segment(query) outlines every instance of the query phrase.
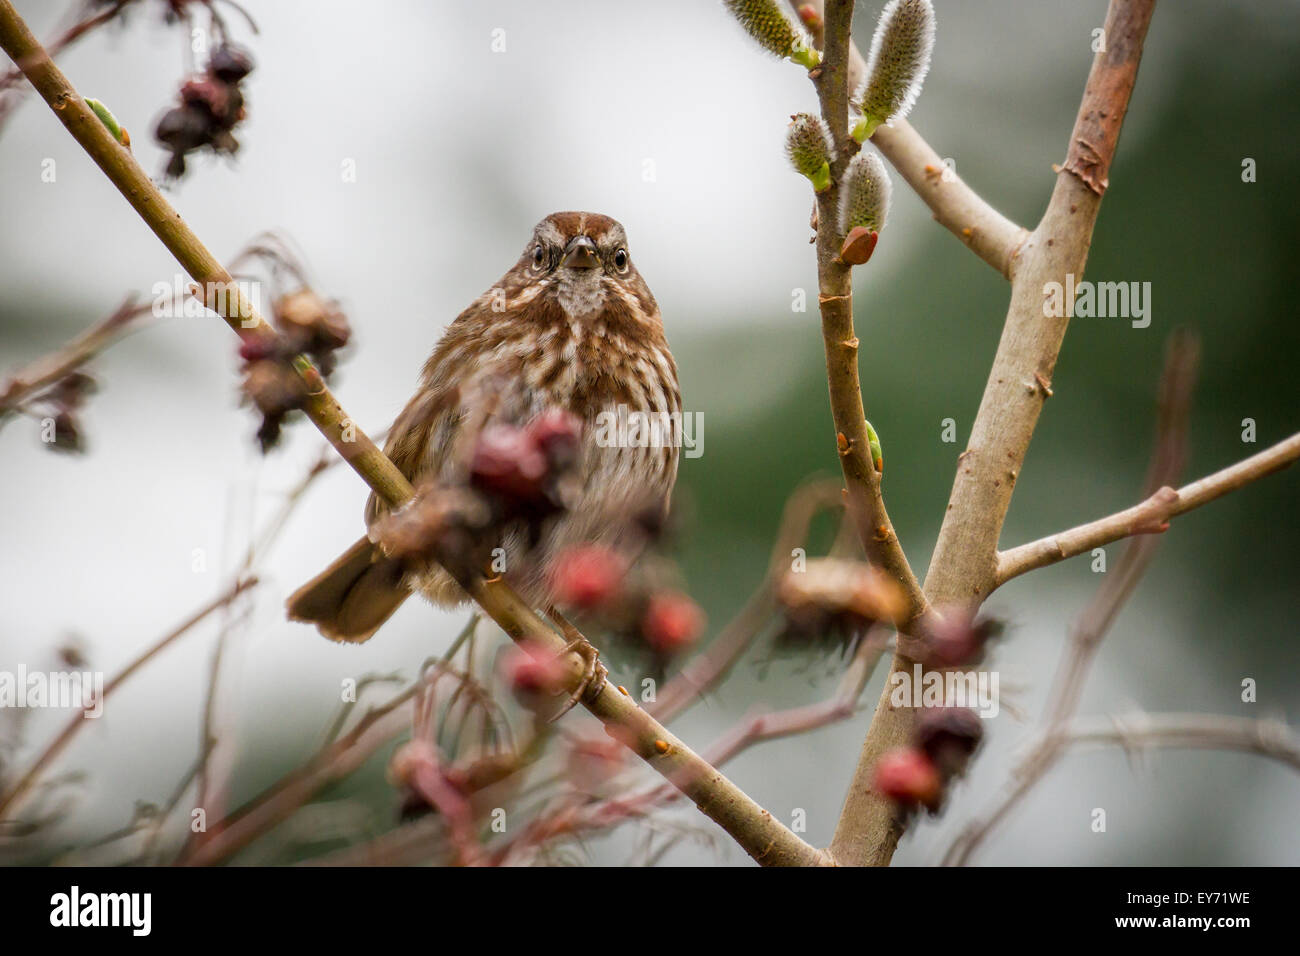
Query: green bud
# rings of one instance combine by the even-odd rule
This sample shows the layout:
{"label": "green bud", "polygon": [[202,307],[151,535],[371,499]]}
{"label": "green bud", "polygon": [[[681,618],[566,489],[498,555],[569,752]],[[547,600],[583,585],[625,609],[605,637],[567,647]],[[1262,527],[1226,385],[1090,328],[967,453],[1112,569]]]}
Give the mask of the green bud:
{"label": "green bud", "polygon": [[877,434],[869,421],[864,420],[867,432],[873,465],[878,474],[883,474],[883,456],[880,441]]}
{"label": "green bud", "polygon": [[930,0],[890,0],[883,11],[874,34],[866,68],[866,78],[852,100],[861,117],[853,130],[853,137],[861,143],[870,137],[879,125],[908,115],[919,94],[930,65],[935,35],[935,16]]}
{"label": "green bud", "polygon": [[858,226],[873,232],[879,232],[885,223],[891,198],[891,182],[881,158],[874,150],[864,149],[851,160],[841,185],[840,229],[845,235]]}
{"label": "green bud", "polygon": [[726,6],[741,25],[762,47],[777,56],[790,59],[811,70],[820,63],[820,53],[813,47],[810,36],[803,30],[792,23],[782,10],[777,0],[723,0]]}
{"label": "green bud", "polygon": [[787,131],[786,151],[792,165],[796,171],[810,179],[816,192],[820,192],[829,187],[831,181],[829,165],[834,156],[829,129],[821,118],[805,113],[794,115]]}
{"label": "green bud", "polygon": [[99,100],[92,98],[86,98],[85,102],[119,143],[130,148],[130,138],[126,131],[118,122],[110,110]]}

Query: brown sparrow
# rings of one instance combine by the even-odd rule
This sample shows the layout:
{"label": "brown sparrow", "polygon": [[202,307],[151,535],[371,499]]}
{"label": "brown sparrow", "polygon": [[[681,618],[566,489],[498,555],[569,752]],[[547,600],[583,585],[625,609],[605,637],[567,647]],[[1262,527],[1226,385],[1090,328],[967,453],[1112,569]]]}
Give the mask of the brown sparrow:
{"label": "brown sparrow", "polygon": [[[570,466],[551,495],[563,500],[544,521],[513,520],[491,528],[495,568],[532,607],[553,610],[553,561],[566,547],[600,544],[629,557],[643,545],[646,512],[664,514],[677,475],[677,443],[614,442],[598,423],[620,415],[680,416],[681,406],[676,367],[666,341],[657,304],[630,258],[623,226],[605,215],[560,211],[541,220],[517,263],[450,324],[423,369],[419,389],[396,420],[384,451],[413,484],[431,486],[428,496],[448,500],[471,483],[478,456],[530,456],[537,450],[512,445],[521,433],[550,429],[556,416],[576,423]],[[352,642],[366,641],[414,589],[439,606],[452,607],[468,598],[446,568],[428,562],[414,569],[372,540],[389,509],[373,492],[364,511],[369,534],[287,600],[290,619],[313,622],[327,638]],[[509,467],[528,470],[516,460]]]}

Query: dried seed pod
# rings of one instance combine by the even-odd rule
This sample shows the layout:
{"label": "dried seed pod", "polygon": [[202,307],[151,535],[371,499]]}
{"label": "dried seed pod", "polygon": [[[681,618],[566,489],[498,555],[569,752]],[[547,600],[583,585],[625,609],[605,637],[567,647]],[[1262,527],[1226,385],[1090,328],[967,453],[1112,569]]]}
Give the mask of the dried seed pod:
{"label": "dried seed pod", "polygon": [[795,26],[785,14],[777,0],[724,0],[726,6],[745,30],[765,49],[779,57],[789,58],[811,70],[820,63],[820,54],[813,46],[810,36],[803,30]]}
{"label": "dried seed pod", "polygon": [[914,741],[930,758],[945,780],[964,773],[970,758],[978,748],[983,739],[984,729],[980,718],[973,710],[962,707],[940,707],[936,708],[922,708],[914,733]]}
{"label": "dried seed pod", "polygon": [[483,491],[510,500],[528,504],[545,497],[546,481],[550,468],[546,456],[533,437],[523,429],[503,423],[490,425],[482,431],[475,446],[470,465],[470,481],[473,486]]}
{"label": "dried seed pod", "polygon": [[787,156],[796,171],[810,179],[816,192],[820,192],[829,187],[831,181],[829,164],[835,158],[829,129],[822,119],[807,113],[794,115],[788,128],[786,144]]}
{"label": "dried seed pod", "polygon": [[870,150],[863,150],[851,160],[841,185],[840,229],[842,233],[848,233],[856,227],[862,227],[871,232],[880,232],[886,222],[892,190],[891,182],[883,162],[878,154]]}
{"label": "dried seed pod", "polygon": [[935,16],[930,0],[891,0],[883,10],[875,32],[867,62],[866,77],[853,98],[854,107],[862,114],[852,133],[859,142],[866,141],[881,124],[907,116],[919,94],[930,65],[935,35]]}
{"label": "dried seed pod", "polygon": [[964,609],[953,609],[944,612],[931,626],[923,642],[921,657],[927,667],[941,668],[976,665],[982,662],[988,641],[1001,635],[1003,628],[1002,621],[991,618],[972,619],[970,612]]}
{"label": "dried seed pod", "polygon": [[906,614],[908,605],[906,596],[901,586],[881,570],[864,562],[830,558],[808,559],[803,571],[789,571],[778,581],[776,599],[789,612],[798,614],[805,609],[818,608],[832,615],[851,614],[864,626],[876,621],[900,621]]}
{"label": "dried seed pod", "polygon": [[216,48],[211,55],[208,66],[208,71],[224,82],[230,84],[236,84],[254,70],[254,64],[251,54],[243,48],[233,44],[226,43]]}

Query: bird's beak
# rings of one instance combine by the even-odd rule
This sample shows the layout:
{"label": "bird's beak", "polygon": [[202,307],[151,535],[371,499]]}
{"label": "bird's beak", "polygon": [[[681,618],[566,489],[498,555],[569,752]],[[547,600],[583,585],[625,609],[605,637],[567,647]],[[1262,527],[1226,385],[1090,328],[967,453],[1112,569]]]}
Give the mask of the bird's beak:
{"label": "bird's beak", "polygon": [[599,263],[594,242],[586,236],[579,236],[567,244],[562,262],[563,266],[575,269],[592,269],[598,267]]}

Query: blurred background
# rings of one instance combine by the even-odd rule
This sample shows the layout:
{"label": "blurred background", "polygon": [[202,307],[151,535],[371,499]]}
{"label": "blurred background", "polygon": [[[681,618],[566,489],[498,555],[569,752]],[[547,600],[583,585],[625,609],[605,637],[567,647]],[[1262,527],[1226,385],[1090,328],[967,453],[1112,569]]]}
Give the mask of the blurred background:
{"label": "blurred background", "polygon": [[[802,69],[764,57],[716,3],[347,3],[245,0],[259,34],[225,7],[232,35],[256,57],[237,158],[198,157],[170,197],[199,235],[225,260],[267,228],[292,237],[321,293],[337,298],[354,327],[354,345],[333,381],[337,396],[368,431],[385,428],[413,390],[420,365],[445,325],[514,262],[538,219],[559,208],[601,210],[626,225],[632,255],[658,299],[680,370],[686,408],[704,415],[704,456],[683,460],[677,494],[689,518],[680,559],[715,633],[760,581],[785,497],[809,475],[837,473],[816,307],[808,189],[782,156],[788,114],[816,107]],[[1295,147],[1300,3],[1187,0],[1158,6],[1087,268],[1089,280],[1152,283],[1151,327],[1116,319],[1075,319],[1002,538],[1010,546],[1135,503],[1152,444],[1156,379],[1168,333],[1190,327],[1203,342],[1188,479],[1216,470],[1297,430],[1300,339],[1292,291],[1300,156]],[[14,417],[0,431],[0,670],[56,668],[55,649],[70,640],[108,675],[219,591],[258,527],[321,451],[322,439],[304,421],[266,458],[256,450],[254,413],[238,406],[237,341],[212,316],[161,321],[117,344],[89,367],[100,385],[81,418],[88,450],[80,457],[50,451],[30,418]],[[1300,705],[1297,473],[1289,471],[1176,521],[1143,585],[1103,644],[1080,712],[1189,711],[1295,719]],[[1006,312],[1008,285],[933,221],[922,203],[896,179],[894,212],[870,267],[858,270],[856,308],[866,408],[884,443],[890,513],[915,569],[924,571]],[[1050,774],[976,856],[985,864],[1298,864],[1300,779],[1276,763],[1242,754],[1165,751],[1129,759],[1119,749],[1071,754]],[[1106,4],[1100,0],[935,0],[939,26],[935,62],[911,122],[993,206],[1028,227],[1041,216],[1072,126]],[[222,751],[235,803],[259,790],[314,750],[347,676],[415,672],[466,620],[412,600],[370,644],[343,648],[283,619],[282,598],[358,536],[366,488],[350,470],[334,468],[315,485],[268,556],[250,618],[235,629],[221,666]],[[136,293],[176,281],[177,265],[37,98],[28,95],[0,133],[0,374],[55,348]],[[196,755],[218,618],[210,621],[142,670],[52,770],[85,772],[62,823],[25,847],[19,859],[49,861],[126,825],[137,803],[163,803]],[[1070,624],[1102,579],[1079,557],[1010,584],[987,605],[1011,624],[991,663],[1001,672],[1004,707],[975,766],[941,819],[921,821],[901,844],[898,864],[935,863],[963,823],[990,806],[1041,711]],[[135,156],[160,177],[167,158],[149,135],[190,66],[190,38],[148,2],[57,58],[81,93],[104,100],[133,135]],[[834,727],[750,749],[727,774],[781,820],[805,810],[809,842],[829,843],[871,710]],[[701,747],[757,703],[775,708],[824,698],[836,685],[835,661],[778,660],[761,647],[673,729]],[[388,749],[321,800],[351,802],[371,835],[395,824],[395,795],[383,778]],[[668,812],[716,840],[684,841],[663,859],[670,864],[747,863],[745,856],[687,804]],[[64,712],[31,713],[9,765],[23,765],[59,728]],[[282,862],[342,844],[288,845],[273,835],[237,860]],[[42,38],[57,30],[66,4],[25,0],[16,6]],[[587,844],[596,863],[629,860],[634,826]],[[859,4],[857,40],[865,50],[881,3]],[[1090,831],[1094,807],[1107,809],[1107,833]],[[1242,679],[1258,681],[1258,702],[1241,702]],[[957,443],[941,441],[943,419],[955,419]],[[1258,443],[1242,443],[1245,418],[1256,421]],[[1242,182],[1244,159],[1257,161],[1257,182]],[[863,698],[874,706],[884,667]]]}

